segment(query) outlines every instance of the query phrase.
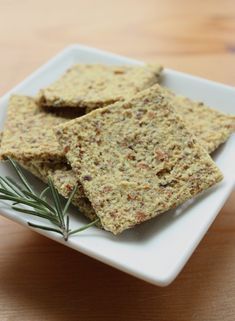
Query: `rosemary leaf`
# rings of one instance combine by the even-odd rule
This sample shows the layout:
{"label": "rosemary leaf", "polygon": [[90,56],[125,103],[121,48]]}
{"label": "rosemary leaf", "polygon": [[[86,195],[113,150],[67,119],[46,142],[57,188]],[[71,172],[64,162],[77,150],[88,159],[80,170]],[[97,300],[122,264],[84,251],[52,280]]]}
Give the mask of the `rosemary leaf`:
{"label": "rosemary leaf", "polygon": [[5,183],[6,186],[7,184],[8,188],[9,188],[18,195],[21,196],[22,196],[22,192],[19,192],[15,187],[11,181],[10,181],[8,177],[5,177],[5,179],[1,177],[0,176],[0,180]]}
{"label": "rosemary leaf", "polygon": [[45,195],[49,190],[50,189],[48,185],[41,193],[39,197],[41,199],[42,199],[46,196]]}
{"label": "rosemary leaf", "polygon": [[60,230],[50,227],[36,224],[29,222],[28,221],[28,225],[31,227],[38,228],[43,230],[52,231],[60,234],[63,235],[63,232]]}
{"label": "rosemary leaf", "polygon": [[23,199],[25,198],[20,198],[16,196],[5,195],[1,195],[0,193],[0,199],[5,200],[12,201],[18,204],[20,203],[34,208],[42,209],[42,206],[34,201],[31,201],[27,198]]}
{"label": "rosemary leaf", "polygon": [[74,230],[73,230],[68,233],[69,235],[69,236],[76,233],[83,231],[89,228],[99,222],[100,220],[98,217],[97,219],[86,225],[81,227],[81,228]]}
{"label": "rosemary leaf", "polygon": [[70,196],[67,201],[63,210],[63,216],[65,215],[68,209],[75,194],[78,188],[78,183],[74,188],[71,194],[70,195]]}
{"label": "rosemary leaf", "polygon": [[48,220],[54,224],[58,226],[59,226],[57,220],[53,218],[53,216],[46,214],[45,214],[31,210],[27,210],[27,209],[14,206],[12,206],[12,210],[13,209],[19,212],[27,214],[32,215],[43,218]]}
{"label": "rosemary leaf", "polygon": [[59,194],[54,186],[52,181],[50,177],[48,179],[48,184],[50,188],[50,191],[52,195],[54,204],[56,208],[58,217],[61,222],[62,226],[65,227],[64,220],[63,212],[61,203]]}
{"label": "rosemary leaf", "polygon": [[22,172],[20,168],[15,161],[8,157],[9,158],[7,158],[13,167],[14,167],[17,174],[21,181],[25,186],[28,191],[32,193],[33,193],[33,191],[31,187],[28,183]]}
{"label": "rosemary leaf", "polygon": [[12,196],[15,194],[11,194],[13,193],[7,189],[1,188],[0,187],[0,192],[4,194],[4,195],[8,195]]}
{"label": "rosemary leaf", "polygon": [[9,183],[10,184],[15,188],[17,188],[18,191],[22,193],[22,186],[21,186],[17,183],[12,178],[8,176],[5,177],[5,178]]}
{"label": "rosemary leaf", "polygon": [[24,191],[24,194],[31,197],[35,202],[40,203],[40,205],[42,205],[47,208],[47,209],[53,213],[55,213],[55,209],[42,199],[35,195],[27,191]]}

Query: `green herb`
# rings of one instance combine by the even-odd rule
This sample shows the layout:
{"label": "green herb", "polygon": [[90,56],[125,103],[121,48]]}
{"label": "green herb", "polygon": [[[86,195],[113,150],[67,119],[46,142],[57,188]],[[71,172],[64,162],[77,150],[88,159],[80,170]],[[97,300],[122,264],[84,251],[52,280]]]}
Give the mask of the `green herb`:
{"label": "green herb", "polygon": [[[73,234],[78,233],[96,224],[99,220],[98,218],[92,222],[77,229],[73,230],[70,229],[69,224],[70,220],[67,211],[77,190],[77,185],[73,190],[64,207],[62,205],[59,194],[50,178],[48,180],[48,186],[42,191],[40,195],[36,194],[28,182],[20,168],[15,161],[8,157],[8,159],[20,180],[20,184],[19,184],[9,177],[4,178],[0,176],[0,200],[8,201],[12,202],[11,207],[14,210],[18,212],[36,216],[49,221],[52,225],[41,225],[28,222],[28,225],[35,228],[51,231],[61,234],[66,242],[69,236]],[[46,195],[51,195],[52,202],[49,204],[46,200]]]}

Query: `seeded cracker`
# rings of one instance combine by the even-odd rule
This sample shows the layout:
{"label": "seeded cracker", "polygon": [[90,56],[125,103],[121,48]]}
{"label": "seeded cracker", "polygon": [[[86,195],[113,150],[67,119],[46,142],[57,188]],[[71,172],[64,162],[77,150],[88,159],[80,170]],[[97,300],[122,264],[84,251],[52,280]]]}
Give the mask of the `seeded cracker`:
{"label": "seeded cracker", "polygon": [[113,103],[127,98],[132,96],[138,92],[149,87],[158,82],[162,67],[158,65],[130,66],[98,65],[100,64],[77,64],[68,69],[64,75],[58,80],[48,87],[40,91],[38,97],[39,104],[43,106],[60,107],[78,107],[87,108],[87,111]]}
{"label": "seeded cracker", "polygon": [[105,229],[116,234],[139,223],[143,222],[184,202],[218,182],[222,179],[222,174],[205,150],[197,142],[181,120],[174,112],[164,95],[159,94],[155,86],[136,95],[128,102],[120,102],[102,109],[96,110],[87,115],[57,127],[56,134],[60,142],[67,154],[67,158],[82,184],[85,192],[102,224]]}
{"label": "seeded cracker", "polygon": [[207,106],[201,102],[196,102],[182,96],[176,96],[173,92],[166,88],[156,86],[156,90],[164,95],[169,101],[175,109],[175,110],[183,119],[188,127],[194,134],[206,150],[211,153],[221,144],[225,142],[228,138],[235,130],[235,116],[225,114]]}
{"label": "seeded cracker", "polygon": [[48,112],[38,107],[33,98],[24,96],[15,95],[10,98],[7,114],[7,120],[5,121],[0,156],[4,158],[8,156],[14,159],[25,161],[25,160],[29,161],[35,159],[50,161],[50,160],[59,162],[65,160],[64,154],[57,141],[53,132],[52,128],[60,123],[68,121],[66,118],[58,116],[54,113]]}

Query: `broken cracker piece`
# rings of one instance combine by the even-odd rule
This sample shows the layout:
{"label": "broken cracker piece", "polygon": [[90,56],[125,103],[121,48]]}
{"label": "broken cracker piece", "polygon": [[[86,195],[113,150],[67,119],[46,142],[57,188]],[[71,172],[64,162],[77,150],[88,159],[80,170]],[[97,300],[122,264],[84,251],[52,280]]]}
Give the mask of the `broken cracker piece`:
{"label": "broken cracker piece", "polygon": [[128,66],[103,65],[99,64],[77,64],[68,69],[62,77],[47,88],[41,90],[38,95],[38,101],[41,106],[60,107],[73,107],[86,108],[87,112],[92,110],[130,97],[142,90],[149,87],[158,82],[162,67],[158,65]]}
{"label": "broken cracker piece", "polygon": [[56,134],[61,145],[67,152],[66,156],[82,184],[86,195],[105,229],[115,234],[142,222],[179,205],[222,180],[222,174],[206,151],[196,140],[179,116],[177,116],[167,99],[154,86],[136,95],[128,102],[120,102],[104,108],[96,110],[84,116],[61,125],[56,128]]}
{"label": "broken cracker piece", "polygon": [[64,153],[57,141],[53,132],[52,128],[61,123],[68,121],[68,118],[59,116],[55,113],[49,112],[39,107],[35,102],[33,98],[25,96],[15,95],[10,98],[7,114],[7,118],[5,122],[0,154],[1,158],[11,157],[16,160],[27,161],[38,159],[42,160],[51,161],[49,160],[60,162],[65,161]]}

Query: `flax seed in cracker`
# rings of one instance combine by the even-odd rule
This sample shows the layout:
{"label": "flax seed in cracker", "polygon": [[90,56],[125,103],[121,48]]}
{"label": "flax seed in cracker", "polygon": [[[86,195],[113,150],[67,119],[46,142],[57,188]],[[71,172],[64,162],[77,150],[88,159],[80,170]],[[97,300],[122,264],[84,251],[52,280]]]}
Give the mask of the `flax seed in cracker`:
{"label": "flax seed in cracker", "polygon": [[83,186],[86,195],[105,229],[115,234],[142,222],[152,218],[161,213],[173,208],[212,186],[222,179],[222,174],[203,147],[199,144],[181,119],[174,112],[167,99],[153,87],[141,92],[127,102],[120,102],[102,109],[96,110],[87,115],[56,127],[56,134],[60,143],[67,152],[66,156]]}
{"label": "flax seed in cracker", "polygon": [[138,92],[158,82],[162,67],[158,65],[130,66],[121,66],[94,64],[77,64],[68,69],[64,75],[54,83],[48,87],[40,91],[38,97],[39,104],[43,106],[58,107],[73,107],[86,108],[88,112],[93,109],[107,105],[127,98],[132,96]]}

